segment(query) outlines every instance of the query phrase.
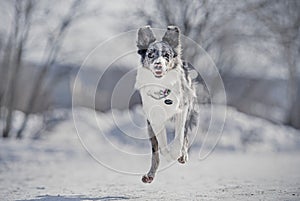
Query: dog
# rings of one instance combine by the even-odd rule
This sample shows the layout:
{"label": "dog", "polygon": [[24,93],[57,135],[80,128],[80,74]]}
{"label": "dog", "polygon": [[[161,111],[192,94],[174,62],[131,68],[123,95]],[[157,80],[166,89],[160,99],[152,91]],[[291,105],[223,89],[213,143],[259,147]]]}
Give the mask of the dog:
{"label": "dog", "polygon": [[[198,106],[195,86],[191,78],[188,65],[182,61],[181,56],[180,29],[175,26],[168,26],[166,31],[161,41],[157,41],[155,36],[149,25],[138,29],[137,43],[138,53],[141,58],[141,66],[137,70],[137,74],[135,87],[139,92],[141,96],[143,110],[147,119],[148,132],[152,148],[152,161],[150,170],[142,178],[142,182],[149,183],[153,181],[159,165],[159,152],[169,160],[178,160],[182,165],[188,161],[188,150],[189,148],[188,135],[198,123]],[[175,136],[173,141],[168,146],[166,131],[166,122],[173,119],[175,123]]]}

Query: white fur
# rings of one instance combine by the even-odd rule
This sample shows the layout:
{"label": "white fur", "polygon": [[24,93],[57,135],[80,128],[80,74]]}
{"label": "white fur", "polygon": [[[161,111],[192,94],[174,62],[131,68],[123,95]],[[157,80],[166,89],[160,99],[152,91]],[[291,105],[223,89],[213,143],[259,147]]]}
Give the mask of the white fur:
{"label": "white fur", "polygon": [[[173,69],[167,72],[163,77],[159,78],[155,77],[153,73],[149,69],[142,67],[137,69],[137,74],[135,88],[140,91],[141,96],[145,115],[149,121],[156,136],[161,154],[165,156],[169,160],[174,159],[178,159],[178,157],[182,155],[181,150],[183,142],[184,132],[184,124],[186,120],[187,110],[187,106],[183,107],[183,96],[181,84],[181,73],[178,69]],[[170,150],[167,145],[165,122],[175,115],[176,119],[175,134],[175,138]],[[161,89],[170,89],[171,93],[165,98],[159,99],[155,99],[150,95],[156,91],[158,91]],[[165,104],[164,99],[169,99],[173,101],[173,104],[169,105]]]}

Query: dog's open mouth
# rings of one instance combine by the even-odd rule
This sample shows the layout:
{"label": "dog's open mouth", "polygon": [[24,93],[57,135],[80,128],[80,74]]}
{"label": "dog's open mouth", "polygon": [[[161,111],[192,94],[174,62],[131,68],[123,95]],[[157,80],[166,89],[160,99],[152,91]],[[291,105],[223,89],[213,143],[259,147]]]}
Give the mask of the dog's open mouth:
{"label": "dog's open mouth", "polygon": [[162,77],[163,73],[161,70],[156,70],[155,73],[155,77]]}

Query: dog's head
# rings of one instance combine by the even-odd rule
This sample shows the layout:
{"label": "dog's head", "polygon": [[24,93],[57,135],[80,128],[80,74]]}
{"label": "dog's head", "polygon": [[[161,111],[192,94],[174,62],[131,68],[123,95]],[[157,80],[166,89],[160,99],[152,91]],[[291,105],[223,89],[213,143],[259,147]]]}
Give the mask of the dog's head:
{"label": "dog's head", "polygon": [[151,26],[147,26],[139,29],[138,34],[138,38],[137,42],[138,52],[141,56],[141,60],[143,67],[147,68],[152,71],[155,77],[159,78],[164,76],[170,69],[176,68],[181,61],[180,56],[180,32],[178,27],[174,26],[168,26],[167,30],[161,41],[157,41],[150,27]]}

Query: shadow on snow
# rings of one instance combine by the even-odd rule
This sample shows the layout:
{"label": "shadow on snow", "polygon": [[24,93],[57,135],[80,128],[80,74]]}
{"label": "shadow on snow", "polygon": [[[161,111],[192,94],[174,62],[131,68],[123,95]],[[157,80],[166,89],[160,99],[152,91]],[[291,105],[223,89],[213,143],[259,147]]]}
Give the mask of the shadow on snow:
{"label": "shadow on snow", "polygon": [[112,196],[94,197],[86,197],[81,195],[67,196],[63,196],[59,195],[55,196],[49,195],[42,195],[37,197],[33,199],[15,200],[18,201],[106,201],[123,200],[128,200],[131,198],[124,196]]}

